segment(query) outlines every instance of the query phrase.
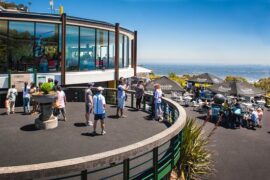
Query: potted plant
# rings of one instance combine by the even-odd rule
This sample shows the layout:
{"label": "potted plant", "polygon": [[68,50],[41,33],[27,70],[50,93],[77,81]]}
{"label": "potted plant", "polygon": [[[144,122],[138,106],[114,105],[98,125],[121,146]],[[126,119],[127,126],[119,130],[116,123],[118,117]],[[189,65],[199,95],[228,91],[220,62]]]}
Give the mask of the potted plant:
{"label": "potted plant", "polygon": [[52,83],[43,83],[40,88],[41,90],[42,91],[32,95],[33,100],[37,102],[38,103],[40,107],[40,111],[41,111],[39,116],[35,121],[35,125],[37,129],[52,129],[57,127],[58,125],[58,121],[57,117],[53,116],[53,103],[55,102],[57,95],[53,90],[53,86]]}

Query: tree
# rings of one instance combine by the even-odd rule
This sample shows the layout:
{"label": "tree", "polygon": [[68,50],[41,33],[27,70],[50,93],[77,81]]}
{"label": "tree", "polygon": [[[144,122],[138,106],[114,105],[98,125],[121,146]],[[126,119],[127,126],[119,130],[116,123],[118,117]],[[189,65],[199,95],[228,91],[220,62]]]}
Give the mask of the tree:
{"label": "tree", "polygon": [[168,77],[172,79],[177,77],[176,74],[177,73],[171,72],[168,74],[170,76]]}
{"label": "tree", "polygon": [[225,81],[235,81],[235,80],[243,82],[248,82],[245,78],[241,77],[233,76],[227,76],[225,79]]}
{"label": "tree", "polygon": [[16,4],[12,2],[13,3],[5,2],[0,2],[0,6],[1,6],[6,9],[10,8],[14,9],[12,8],[16,8],[18,10],[26,12],[28,11],[28,7],[26,5],[19,3],[21,4]]}
{"label": "tree", "polygon": [[261,88],[265,90],[266,90],[266,92],[270,93],[270,77],[266,78],[263,78],[259,80],[259,81],[254,83],[254,86]]}

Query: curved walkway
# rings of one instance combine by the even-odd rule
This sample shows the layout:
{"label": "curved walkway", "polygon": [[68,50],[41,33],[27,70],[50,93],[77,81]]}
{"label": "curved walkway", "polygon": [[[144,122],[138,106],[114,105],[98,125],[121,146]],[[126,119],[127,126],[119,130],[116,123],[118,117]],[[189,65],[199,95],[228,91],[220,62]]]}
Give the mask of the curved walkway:
{"label": "curved walkway", "polygon": [[[67,108],[67,122],[59,121],[59,127],[55,129],[46,131],[42,130],[35,130],[33,123],[36,116],[28,115],[24,115],[20,114],[21,108],[17,109],[18,113],[10,115],[4,115],[4,109],[0,109],[0,152],[1,156],[0,167],[9,166],[31,164],[55,161],[89,155],[110,150],[138,142],[154,135],[166,129],[165,124],[147,120],[148,114],[140,111],[135,111],[132,109],[126,109],[127,118],[120,118],[118,119],[114,117],[116,110],[114,106],[107,106],[106,131],[106,135],[102,136],[91,136],[92,126],[84,126],[84,103],[68,103]],[[99,127],[97,132],[100,131]]]}

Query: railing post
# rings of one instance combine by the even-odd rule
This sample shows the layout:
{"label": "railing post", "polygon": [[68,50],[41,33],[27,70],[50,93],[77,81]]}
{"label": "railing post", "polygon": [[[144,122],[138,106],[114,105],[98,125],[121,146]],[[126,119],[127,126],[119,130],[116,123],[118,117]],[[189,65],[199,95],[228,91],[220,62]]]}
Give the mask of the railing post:
{"label": "railing post", "polygon": [[153,149],[153,179],[156,180],[158,179],[158,147],[157,147]]}
{"label": "railing post", "polygon": [[174,158],[175,154],[175,145],[177,144],[178,136],[177,134],[176,136],[172,138],[171,143],[171,148],[170,146],[171,150],[171,166],[173,169],[174,165],[174,160],[175,156]]}
{"label": "railing post", "polygon": [[176,122],[175,121],[175,109],[173,109],[172,112],[172,123]]}
{"label": "railing post", "polygon": [[134,93],[131,93],[131,107],[134,108]]}
{"label": "railing post", "polygon": [[81,170],[81,180],[87,180],[87,170],[83,170],[82,172]]}
{"label": "railing post", "polygon": [[144,96],[143,99],[143,111],[146,111],[146,100]]}
{"label": "railing post", "polygon": [[123,163],[123,178],[124,180],[128,180],[129,178],[129,162],[130,160],[129,159],[125,159]]}
{"label": "railing post", "polygon": [[[167,114],[167,104],[165,103],[163,103],[163,119],[168,121],[169,119],[168,120],[169,114]],[[169,113],[169,112],[168,111],[168,113]]]}

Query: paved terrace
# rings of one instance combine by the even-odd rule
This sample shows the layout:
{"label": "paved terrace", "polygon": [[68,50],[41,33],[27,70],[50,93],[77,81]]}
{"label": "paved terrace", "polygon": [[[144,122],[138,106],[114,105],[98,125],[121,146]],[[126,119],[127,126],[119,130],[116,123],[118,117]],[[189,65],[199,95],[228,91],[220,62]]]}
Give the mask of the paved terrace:
{"label": "paved terrace", "polygon": [[[116,108],[113,106],[108,105],[107,107],[106,130],[107,134],[103,136],[91,136],[92,126],[84,126],[84,111],[85,113],[84,103],[67,103],[67,122],[59,121],[59,127],[52,130],[35,130],[33,123],[36,116],[30,115],[21,115],[22,108],[17,108],[16,113],[8,116],[4,115],[5,109],[0,109],[0,155],[1,153],[0,167],[9,166],[31,164],[61,160],[99,153],[135,143],[150,137],[162,131],[167,128],[163,123],[148,120],[148,114],[142,112],[127,108],[126,111],[127,118],[115,118]],[[97,132],[100,132],[99,125]]]}
{"label": "paved terrace", "polygon": [[[244,128],[238,129],[227,129],[223,127],[218,127],[214,132],[210,139],[210,148],[214,153],[215,169],[216,169],[214,174],[204,179],[211,180],[240,180],[238,179],[247,180],[265,180],[270,178],[270,173],[269,169],[270,165],[270,111],[266,109],[264,110],[263,125],[262,129],[256,127],[256,130],[252,130]],[[205,118],[203,115],[198,113],[194,111],[190,107],[185,109],[188,117],[196,117],[201,124]],[[214,129],[214,124],[208,122],[204,128],[206,136]]]}

